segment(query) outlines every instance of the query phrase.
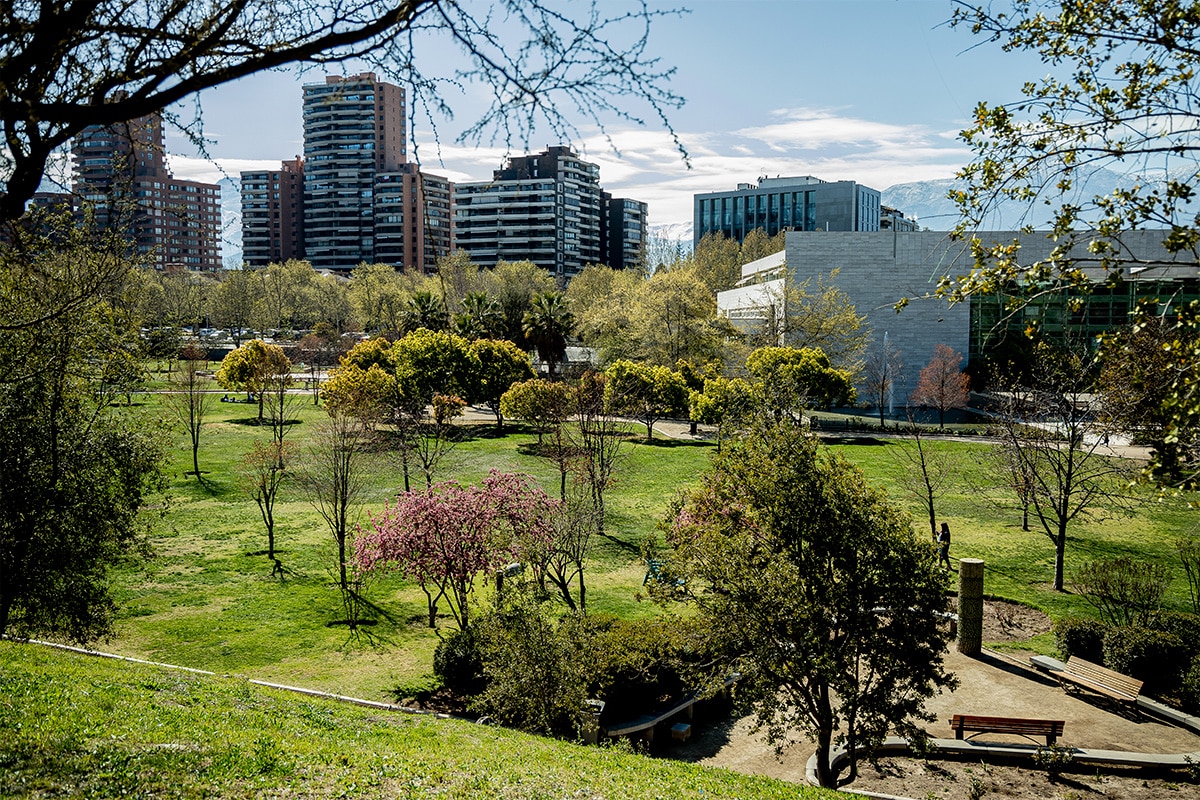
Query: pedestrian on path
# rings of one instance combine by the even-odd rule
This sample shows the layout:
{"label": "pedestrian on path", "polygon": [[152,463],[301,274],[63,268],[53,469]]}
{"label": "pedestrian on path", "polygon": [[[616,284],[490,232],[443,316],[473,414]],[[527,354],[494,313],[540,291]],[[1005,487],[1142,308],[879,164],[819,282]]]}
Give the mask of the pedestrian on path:
{"label": "pedestrian on path", "polygon": [[942,521],[937,540],[939,548],[939,566],[943,564],[947,569],[951,569],[951,564],[949,556],[949,551],[951,539],[948,523]]}

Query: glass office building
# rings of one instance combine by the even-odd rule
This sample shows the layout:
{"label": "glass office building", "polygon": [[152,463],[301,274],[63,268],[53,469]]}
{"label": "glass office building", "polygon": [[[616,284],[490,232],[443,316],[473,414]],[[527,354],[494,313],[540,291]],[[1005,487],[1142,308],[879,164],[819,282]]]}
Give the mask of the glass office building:
{"label": "glass office building", "polygon": [[717,233],[740,242],[753,230],[761,228],[771,237],[784,230],[807,231],[880,231],[882,205],[880,192],[852,181],[827,182],[811,176],[794,177],[760,178],[756,184],[741,183],[732,191],[694,195],[694,242],[698,243],[706,234]]}

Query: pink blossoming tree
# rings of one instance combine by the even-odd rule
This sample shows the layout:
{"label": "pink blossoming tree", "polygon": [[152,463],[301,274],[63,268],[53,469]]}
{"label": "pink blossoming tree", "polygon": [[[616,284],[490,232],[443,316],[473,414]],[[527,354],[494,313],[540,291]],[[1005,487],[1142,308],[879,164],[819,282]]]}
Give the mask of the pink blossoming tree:
{"label": "pink blossoming tree", "polygon": [[369,531],[360,531],[355,554],[356,567],[363,575],[382,570],[397,570],[420,585],[427,598],[430,628],[435,626],[439,601],[445,599],[457,625],[463,630],[469,626],[471,597],[480,576],[537,553],[547,551],[554,537],[552,518],[559,504],[534,484],[528,475],[492,471],[480,486],[462,486],[453,481],[441,482],[421,491],[404,492],[378,516],[372,516]]}

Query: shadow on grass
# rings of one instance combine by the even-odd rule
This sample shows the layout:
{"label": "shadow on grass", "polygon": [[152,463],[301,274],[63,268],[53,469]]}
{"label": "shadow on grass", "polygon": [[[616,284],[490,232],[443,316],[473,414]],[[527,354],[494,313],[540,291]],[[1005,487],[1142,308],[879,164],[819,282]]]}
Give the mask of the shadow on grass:
{"label": "shadow on grass", "polygon": [[821,438],[823,443],[838,445],[879,446],[888,446],[892,442],[869,435],[857,436],[845,436],[827,435],[822,432]]}
{"label": "shadow on grass", "polygon": [[715,448],[716,444],[712,441],[688,439],[658,438],[648,440],[644,437],[638,437],[629,439],[629,443],[668,449],[697,447],[702,448]]}

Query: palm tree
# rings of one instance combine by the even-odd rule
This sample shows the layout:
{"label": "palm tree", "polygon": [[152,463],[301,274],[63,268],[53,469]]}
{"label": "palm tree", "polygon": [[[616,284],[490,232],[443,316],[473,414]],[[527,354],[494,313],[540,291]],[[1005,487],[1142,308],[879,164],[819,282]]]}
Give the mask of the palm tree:
{"label": "palm tree", "polygon": [[525,313],[523,319],[523,332],[527,339],[536,349],[539,359],[547,364],[550,378],[555,378],[555,366],[564,359],[567,339],[573,329],[575,321],[567,300],[562,293],[551,291],[534,295],[530,310]]}
{"label": "palm tree", "polygon": [[471,340],[497,337],[503,324],[503,315],[499,303],[483,291],[467,293],[462,302],[462,310],[453,316],[453,325],[456,333]]}
{"label": "palm tree", "polygon": [[403,309],[401,322],[405,333],[422,328],[437,332],[446,330],[449,326],[449,316],[441,298],[429,291],[416,291]]}

